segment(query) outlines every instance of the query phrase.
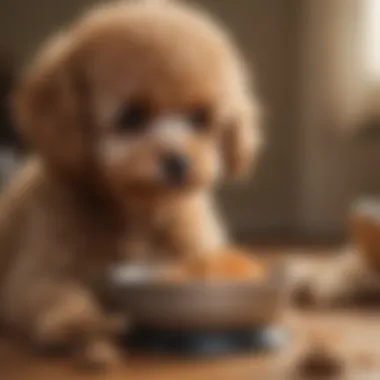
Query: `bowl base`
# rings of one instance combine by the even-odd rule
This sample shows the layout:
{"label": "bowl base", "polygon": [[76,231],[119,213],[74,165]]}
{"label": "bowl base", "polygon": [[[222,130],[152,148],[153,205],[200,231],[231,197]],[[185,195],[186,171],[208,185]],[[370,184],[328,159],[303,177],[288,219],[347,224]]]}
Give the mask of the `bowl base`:
{"label": "bowl base", "polygon": [[128,349],[132,351],[163,354],[187,356],[213,356],[243,353],[260,353],[267,352],[279,349],[285,346],[287,342],[287,332],[281,328],[274,326],[263,326],[243,329],[233,331],[205,332],[200,332],[182,331],[178,332],[158,330],[147,328],[137,328],[124,338]]}

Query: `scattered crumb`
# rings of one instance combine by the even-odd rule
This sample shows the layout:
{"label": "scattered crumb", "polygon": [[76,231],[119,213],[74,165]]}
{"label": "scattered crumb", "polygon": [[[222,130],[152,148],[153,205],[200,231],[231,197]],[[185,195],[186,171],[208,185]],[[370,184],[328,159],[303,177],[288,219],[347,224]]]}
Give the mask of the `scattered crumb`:
{"label": "scattered crumb", "polygon": [[356,364],[361,368],[366,369],[372,369],[377,366],[377,362],[376,358],[372,355],[366,352],[363,352],[356,354],[354,359]]}
{"label": "scattered crumb", "polygon": [[295,306],[296,306],[303,309],[304,308],[309,308],[315,306],[317,302],[316,299],[317,298],[314,290],[312,285],[310,283],[306,282],[301,282],[303,283],[298,284],[293,291],[291,298]]}
{"label": "scattered crumb", "polygon": [[325,347],[323,346],[312,346],[301,358],[296,364],[296,376],[300,379],[321,379],[325,380],[330,379],[339,379],[344,371],[344,361],[340,358],[336,356]]}

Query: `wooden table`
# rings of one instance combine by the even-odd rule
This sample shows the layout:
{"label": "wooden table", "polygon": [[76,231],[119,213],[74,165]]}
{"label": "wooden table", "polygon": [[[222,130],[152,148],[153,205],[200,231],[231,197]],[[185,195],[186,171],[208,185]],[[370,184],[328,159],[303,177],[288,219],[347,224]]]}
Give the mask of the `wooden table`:
{"label": "wooden table", "polygon": [[88,380],[92,379],[117,380],[125,379],[140,380],[218,380],[288,379],[294,380],[291,370],[312,339],[317,335],[323,335],[328,340],[331,350],[336,351],[347,365],[347,374],[343,379],[362,380],[380,379],[380,316],[377,311],[368,312],[349,311],[333,312],[304,312],[289,310],[284,313],[283,323],[289,328],[291,338],[288,346],[280,352],[258,357],[250,355],[238,357],[221,358],[214,360],[180,360],[172,358],[146,357],[126,357],[125,366],[108,372],[96,373],[86,373],[79,370],[67,359],[46,359],[26,352],[10,342],[5,340],[0,341],[0,380]]}

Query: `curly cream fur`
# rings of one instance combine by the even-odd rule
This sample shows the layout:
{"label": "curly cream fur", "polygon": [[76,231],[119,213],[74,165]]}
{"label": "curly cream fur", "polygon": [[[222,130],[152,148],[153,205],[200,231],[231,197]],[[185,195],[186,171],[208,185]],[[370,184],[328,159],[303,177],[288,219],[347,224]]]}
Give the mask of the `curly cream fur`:
{"label": "curly cream fur", "polygon": [[[48,41],[26,72],[15,95],[14,109],[21,133],[35,149],[35,155],[2,196],[0,219],[0,304],[1,318],[10,331],[25,336],[38,345],[75,344],[89,354],[103,352],[93,360],[111,359],[116,352],[111,343],[109,325],[113,317],[102,296],[108,268],[144,256],[163,254],[179,257],[186,255],[212,256],[227,244],[227,237],[212,201],[212,187],[224,176],[244,174],[249,168],[257,140],[257,106],[248,84],[246,73],[233,43],[211,17],[189,6],[168,1],[117,2],[93,10]],[[168,123],[167,114],[183,117],[194,107],[204,103],[214,112],[208,134],[182,133],[180,138],[167,143],[162,133],[149,133],[136,139],[114,135],[115,112],[135,94],[149,100],[161,116],[160,123]],[[189,158],[192,171],[187,183],[177,190],[162,186],[157,175],[157,164],[165,150],[174,149]],[[170,127],[180,130],[180,121]],[[160,129],[158,120],[152,128]]]}

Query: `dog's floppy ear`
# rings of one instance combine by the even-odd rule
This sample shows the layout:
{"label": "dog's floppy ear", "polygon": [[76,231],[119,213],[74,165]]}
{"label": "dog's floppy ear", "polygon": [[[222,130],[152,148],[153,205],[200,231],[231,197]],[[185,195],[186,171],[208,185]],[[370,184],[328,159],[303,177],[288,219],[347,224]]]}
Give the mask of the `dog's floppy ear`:
{"label": "dog's floppy ear", "polygon": [[67,168],[73,168],[79,165],[85,152],[84,117],[86,112],[84,103],[85,91],[83,82],[75,58],[73,40],[67,31],[54,37],[42,49],[28,70],[24,73],[14,94],[13,103],[13,110],[17,126],[21,134],[32,147],[50,163]]}
{"label": "dog's floppy ear", "polygon": [[246,94],[239,99],[235,99],[236,103],[232,110],[223,138],[223,145],[225,165],[227,176],[234,179],[243,177],[249,173],[253,161],[257,156],[261,149],[262,145],[262,138],[260,125],[261,123],[261,111],[256,100],[250,94]]}

